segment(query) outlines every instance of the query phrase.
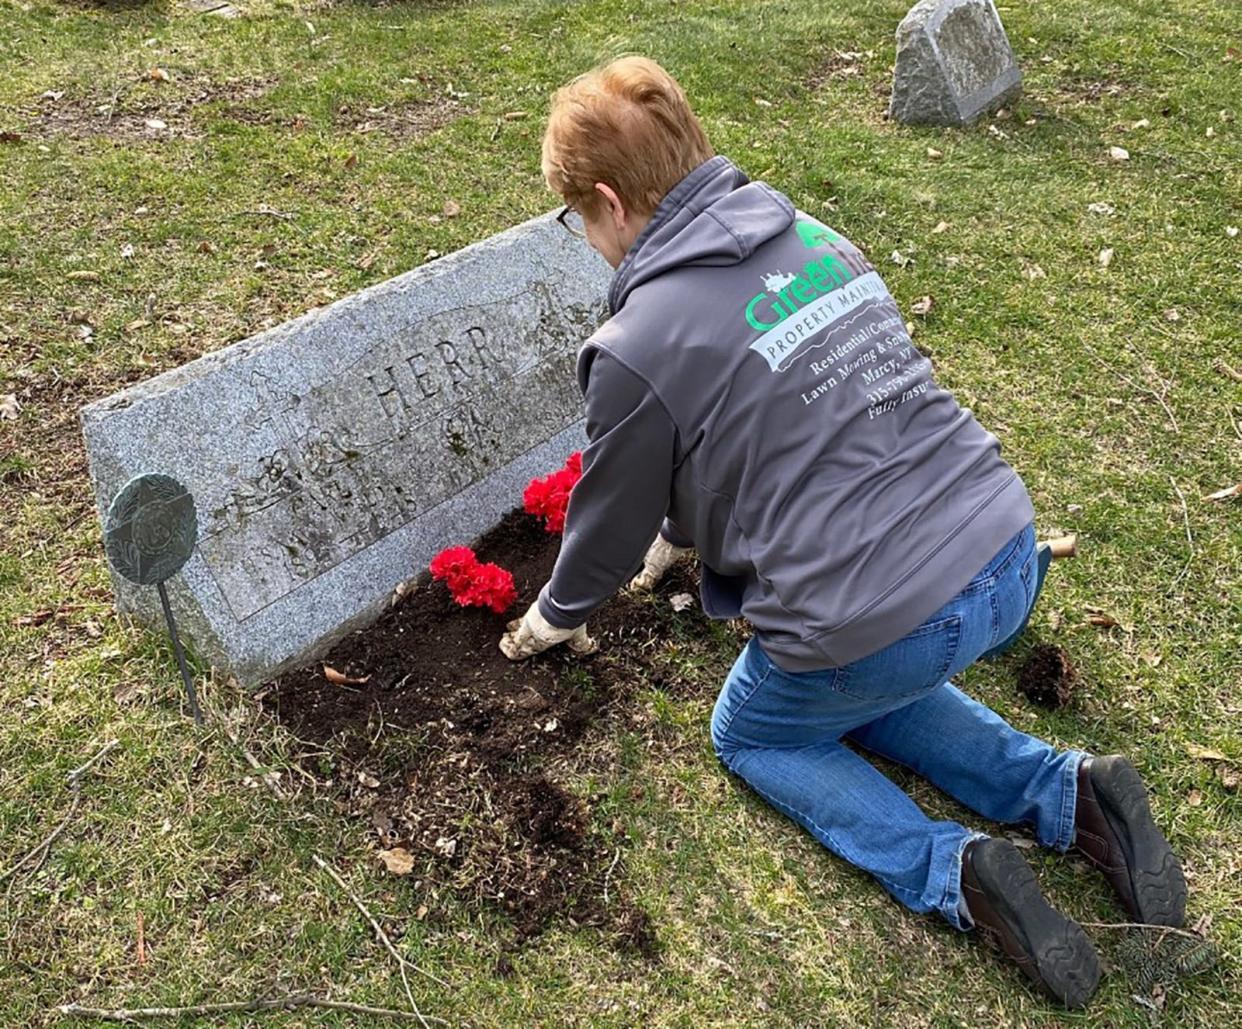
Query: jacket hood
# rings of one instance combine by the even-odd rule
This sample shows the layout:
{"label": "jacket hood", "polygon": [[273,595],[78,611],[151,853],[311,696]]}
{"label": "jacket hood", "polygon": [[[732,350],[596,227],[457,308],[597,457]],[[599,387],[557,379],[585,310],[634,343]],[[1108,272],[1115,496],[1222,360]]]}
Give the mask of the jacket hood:
{"label": "jacket hood", "polygon": [[666,195],[616,271],[609,292],[610,313],[617,314],[634,288],[678,266],[729,266],[747,259],[759,246],[790,228],[796,212],[788,199],[762,182],[751,182],[727,157],[715,156],[694,169]]}

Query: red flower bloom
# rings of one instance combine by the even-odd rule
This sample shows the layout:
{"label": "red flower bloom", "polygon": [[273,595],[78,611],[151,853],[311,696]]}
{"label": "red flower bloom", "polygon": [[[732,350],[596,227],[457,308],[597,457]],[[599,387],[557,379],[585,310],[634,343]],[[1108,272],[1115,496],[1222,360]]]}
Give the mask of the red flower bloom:
{"label": "red flower bloom", "polygon": [[569,456],[564,467],[545,476],[532,479],[523,494],[524,508],[527,513],[544,519],[546,531],[554,533],[563,532],[567,508],[572,490],[582,476],[582,452],[575,452]]}
{"label": "red flower bloom", "polygon": [[481,564],[469,547],[452,547],[442,551],[430,562],[430,570],[434,579],[444,581],[455,601],[461,606],[476,606],[487,607],[498,614],[508,609],[516,599],[517,593],[511,573],[493,563]]}

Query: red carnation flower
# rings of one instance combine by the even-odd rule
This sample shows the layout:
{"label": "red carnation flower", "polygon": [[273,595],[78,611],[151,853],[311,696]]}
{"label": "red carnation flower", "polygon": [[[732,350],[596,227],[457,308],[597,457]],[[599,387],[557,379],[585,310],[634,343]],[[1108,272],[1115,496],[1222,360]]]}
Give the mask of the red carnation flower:
{"label": "red carnation flower", "polygon": [[452,547],[442,551],[430,562],[430,570],[434,579],[444,581],[455,601],[461,606],[474,606],[487,607],[499,615],[508,609],[518,597],[511,573],[493,563],[481,564],[472,549],[465,547]]}
{"label": "red carnation flower", "polygon": [[545,529],[553,534],[563,532],[570,494],[582,475],[582,452],[575,452],[569,456],[564,467],[545,476],[532,479],[524,491],[524,509],[527,513],[544,519]]}

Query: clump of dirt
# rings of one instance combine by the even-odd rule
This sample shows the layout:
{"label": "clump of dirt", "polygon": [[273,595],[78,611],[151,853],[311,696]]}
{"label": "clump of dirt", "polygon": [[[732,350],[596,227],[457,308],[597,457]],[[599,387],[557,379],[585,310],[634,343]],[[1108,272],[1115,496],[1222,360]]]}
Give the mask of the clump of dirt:
{"label": "clump of dirt", "polygon": [[1068,703],[1078,679],[1078,672],[1063,649],[1052,644],[1042,644],[1035,647],[1019,671],[1018,682],[1020,690],[1033,702],[1052,708],[1060,708]]}
{"label": "clump of dirt", "polygon": [[[693,611],[674,613],[667,596],[696,589],[689,567],[677,567],[655,597],[617,596],[590,621],[591,632],[601,638],[601,652],[590,658],[573,657],[560,648],[518,665],[504,658],[497,645],[506,621],[520,614],[548,578],[560,542],[519,510],[474,545],[481,561],[496,561],[512,572],[522,600],[505,616],[455,605],[443,584],[424,581],[374,624],[346,638],[318,664],[286,674],[261,694],[264,704],[297,738],[324,746],[332,756],[332,767],[309,767],[342,787],[351,813],[366,819],[378,849],[405,848],[422,864],[417,875],[508,913],[521,940],[540,932],[554,917],[604,929],[622,946],[650,955],[656,942],[651,926],[623,884],[622,841],[592,823],[589,803],[565,789],[566,772],[595,760],[581,745],[634,714],[628,703],[641,685],[669,676],[652,641],[671,632],[710,644],[711,627]],[[337,686],[324,678],[324,664],[359,682]]]}

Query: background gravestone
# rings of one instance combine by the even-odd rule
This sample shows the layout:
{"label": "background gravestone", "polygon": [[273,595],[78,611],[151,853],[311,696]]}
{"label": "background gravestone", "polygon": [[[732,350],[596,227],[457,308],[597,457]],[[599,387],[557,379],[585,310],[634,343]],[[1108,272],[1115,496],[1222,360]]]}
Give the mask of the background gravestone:
{"label": "background gravestone", "polygon": [[908,123],[963,125],[1017,97],[1021,91],[1022,75],[992,0],[922,0],[910,10],[897,29],[897,55],[889,113],[892,118]]}
{"label": "background gravestone", "polygon": [[[185,485],[197,504],[197,545],[183,570],[167,583],[179,624],[198,654],[249,684],[313,654],[379,611],[395,586],[421,572],[441,547],[468,543],[518,503],[528,479],[557,467],[584,442],[581,399],[575,376],[576,349],[605,317],[609,268],[587,245],[545,216],[83,408],[82,421],[100,516],[123,485],[138,472],[169,474]],[[113,574],[118,606],[156,625],[162,612],[151,595]]]}

